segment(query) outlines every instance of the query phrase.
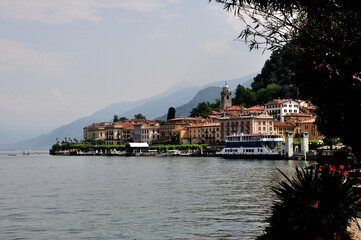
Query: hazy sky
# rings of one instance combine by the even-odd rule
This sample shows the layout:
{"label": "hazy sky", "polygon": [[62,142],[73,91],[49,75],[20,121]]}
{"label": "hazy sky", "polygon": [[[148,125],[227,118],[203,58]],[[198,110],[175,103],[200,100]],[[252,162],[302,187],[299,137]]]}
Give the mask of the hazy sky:
{"label": "hazy sky", "polygon": [[250,51],[245,43],[235,40],[242,28],[241,22],[231,14],[224,11],[221,5],[203,0],[40,0],[0,0],[0,134],[6,134],[14,130],[23,132],[24,137],[36,131],[40,134],[94,112],[112,103],[127,100],[137,100],[158,94],[177,83],[185,81],[201,85],[211,82],[238,78],[259,71],[270,54],[260,51]]}

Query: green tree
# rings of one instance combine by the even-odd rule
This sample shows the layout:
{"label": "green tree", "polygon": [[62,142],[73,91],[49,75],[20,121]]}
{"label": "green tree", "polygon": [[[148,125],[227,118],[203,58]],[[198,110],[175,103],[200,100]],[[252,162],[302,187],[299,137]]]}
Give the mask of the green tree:
{"label": "green tree", "polygon": [[233,105],[241,105],[245,107],[250,107],[256,104],[256,96],[255,92],[248,88],[243,87],[245,86],[239,85],[238,85],[235,92],[235,96],[232,100]]}
{"label": "green tree", "polygon": [[167,120],[172,119],[176,118],[175,117],[176,111],[174,107],[171,107],[168,109]]}
{"label": "green tree", "polygon": [[210,108],[214,111],[219,111],[221,106],[221,102],[220,98],[215,99],[215,102],[211,103],[209,103]]}
{"label": "green tree", "polygon": [[137,114],[133,116],[135,117],[133,118],[138,119],[145,119],[147,118],[140,113]]}
{"label": "green tree", "polygon": [[209,102],[202,102],[198,104],[197,107],[192,109],[191,112],[190,117],[201,117],[205,118],[209,116],[211,114],[212,110],[210,106]]}
{"label": "green tree", "polygon": [[254,76],[254,80],[251,86],[254,91],[257,91],[261,89],[266,88],[270,84],[276,84],[281,86],[286,85],[290,85],[291,83],[291,71],[285,67],[282,61],[282,57],[277,52],[273,52],[270,57],[265,63],[261,71],[262,72],[255,77]]}
{"label": "green tree", "polygon": [[264,104],[272,100],[273,99],[278,97],[275,93],[276,91],[280,86],[274,83],[275,84],[268,84],[266,88],[262,88],[257,91],[256,94],[256,104]]}
{"label": "green tree", "polygon": [[221,106],[221,102],[220,99],[215,99],[215,102],[212,103],[208,102],[202,102],[197,105],[197,107],[192,109],[190,115],[190,117],[200,117],[207,118],[212,112],[213,111],[219,111]]}
{"label": "green tree", "polygon": [[119,119],[118,115],[114,115],[113,118],[113,122],[118,122],[119,120]]}

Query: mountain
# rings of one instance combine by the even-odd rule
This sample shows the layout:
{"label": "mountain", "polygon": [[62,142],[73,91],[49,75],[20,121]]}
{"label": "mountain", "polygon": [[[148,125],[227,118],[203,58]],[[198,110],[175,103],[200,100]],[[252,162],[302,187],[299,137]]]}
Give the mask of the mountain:
{"label": "mountain", "polygon": [[135,114],[141,113],[149,119],[154,119],[168,111],[169,106],[177,107],[187,101],[191,100],[201,87],[183,88],[190,85],[184,84],[182,88],[180,85],[181,90],[175,91],[172,88],[153,97],[133,102],[121,102],[112,104],[99,111],[96,112],[90,116],[84,117],[70,123],[55,129],[49,133],[41,135],[37,137],[21,141],[11,144],[4,144],[0,146],[0,149],[5,150],[31,149],[42,150],[49,149],[52,144],[56,142],[56,139],[63,140],[65,137],[79,140],[83,138],[83,128],[88,125],[95,122],[110,122],[115,114],[121,117],[133,118]]}
{"label": "mountain", "polygon": [[[205,85],[206,88],[200,90],[192,100],[187,103],[176,108],[176,117],[189,116],[192,109],[197,107],[198,103],[205,102],[215,102],[215,99],[220,97],[220,93],[225,83],[233,90],[232,95],[238,84],[240,84],[247,88],[250,88],[253,81],[253,77],[257,74],[252,74],[239,79],[230,80],[226,81],[221,81]],[[155,119],[166,120],[167,118],[167,113]]]}
{"label": "mountain", "polygon": [[199,87],[191,83],[179,83],[167,90],[155,96],[141,100],[132,102],[121,102],[112,104],[99,111],[89,116],[81,118],[70,123],[57,128],[50,132],[31,139],[21,141],[11,144],[1,145],[0,150],[7,150],[30,149],[38,150],[49,149],[56,139],[63,140],[65,137],[79,140],[83,138],[83,127],[87,126],[94,122],[101,122],[112,121],[115,114],[121,117],[131,118],[136,114],[141,113],[149,119],[164,119],[168,111],[169,107],[176,107],[176,116],[188,116],[192,108],[196,107],[199,102],[207,101],[212,102],[219,97],[221,89],[226,81],[232,90],[239,84],[246,84],[251,81],[256,74],[252,74],[238,79],[216,82]]}
{"label": "mountain", "polygon": [[[197,107],[198,103],[205,102],[214,102],[217,97],[220,93],[222,89],[221,87],[215,87],[211,86],[201,90],[196,94],[192,100],[185,104],[181,106],[175,108],[176,110],[176,117],[186,117],[190,115],[190,111],[194,108]],[[159,117],[155,119],[166,120],[167,118],[167,114],[166,114]]]}

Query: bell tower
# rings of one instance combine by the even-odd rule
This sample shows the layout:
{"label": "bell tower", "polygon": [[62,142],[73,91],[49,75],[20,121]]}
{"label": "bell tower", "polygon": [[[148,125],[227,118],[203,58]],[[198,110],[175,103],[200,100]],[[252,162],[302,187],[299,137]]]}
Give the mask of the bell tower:
{"label": "bell tower", "polygon": [[232,106],[232,101],[231,92],[228,85],[227,86],[227,82],[226,82],[224,87],[222,88],[221,97],[221,110],[225,110],[228,107]]}

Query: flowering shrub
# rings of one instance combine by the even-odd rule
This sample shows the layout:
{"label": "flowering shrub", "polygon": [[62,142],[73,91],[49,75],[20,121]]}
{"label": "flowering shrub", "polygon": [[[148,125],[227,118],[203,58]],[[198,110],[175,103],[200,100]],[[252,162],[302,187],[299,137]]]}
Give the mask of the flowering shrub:
{"label": "flowering shrub", "polygon": [[360,207],[359,201],[360,197],[353,189],[356,179],[348,176],[348,173],[343,166],[337,168],[330,165],[326,165],[316,169],[300,169],[296,168],[296,177],[290,178],[280,171],[286,179],[278,186],[271,188],[277,197],[277,200],[272,208],[272,215],[268,218],[269,225],[265,230],[264,234],[257,239],[334,239],[334,235],[341,234],[345,234],[347,228],[351,221],[356,218]]}

